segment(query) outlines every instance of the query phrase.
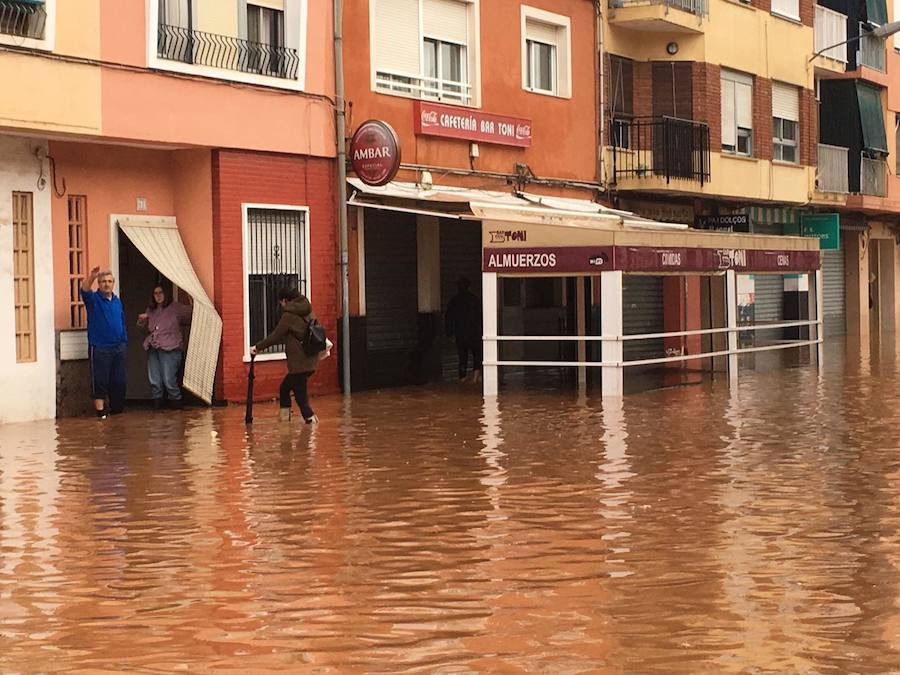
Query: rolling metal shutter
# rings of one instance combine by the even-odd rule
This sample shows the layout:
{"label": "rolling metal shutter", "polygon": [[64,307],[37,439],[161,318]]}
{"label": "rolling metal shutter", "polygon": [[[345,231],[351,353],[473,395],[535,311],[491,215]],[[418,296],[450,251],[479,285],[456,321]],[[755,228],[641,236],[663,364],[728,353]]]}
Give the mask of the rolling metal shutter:
{"label": "rolling metal shutter", "polygon": [[378,71],[383,71],[412,76],[418,76],[420,72],[420,57],[421,41],[419,31],[420,25],[419,0],[377,0],[375,3],[373,41],[374,68]]}
{"label": "rolling metal shutter", "polygon": [[[774,322],[783,320],[784,304],[784,280],[782,275],[776,274],[769,275],[757,274],[754,278],[754,293],[755,297],[754,310],[754,322]],[[776,235],[783,235],[783,226],[779,224],[754,223],[753,230],[755,234]],[[766,341],[780,338],[780,330],[776,331],[756,331],[756,337]]]}
{"label": "rolling metal shutter", "polygon": [[[664,333],[663,290],[663,278],[659,276],[625,275],[623,289],[623,324],[624,334]],[[664,356],[664,342],[662,338],[636,341],[628,341],[624,343],[625,360],[635,360],[660,357]]]}
{"label": "rolling metal shutter", "polygon": [[[481,298],[481,223],[441,220],[440,225],[441,304],[443,318],[450,301],[457,292],[457,281],[460,276],[465,276],[471,283],[471,292]],[[442,337],[442,370],[444,378],[453,380],[457,379],[457,352],[454,338]]]}
{"label": "rolling metal shutter", "polygon": [[823,304],[824,336],[842,335],[846,333],[845,271],[844,266],[844,250],[824,250],[823,255]]}
{"label": "rolling metal shutter", "polygon": [[366,214],[365,261],[366,287],[367,347],[371,350],[403,349],[417,345],[418,330],[417,321],[418,304],[417,277],[417,231],[414,217],[369,209]]}

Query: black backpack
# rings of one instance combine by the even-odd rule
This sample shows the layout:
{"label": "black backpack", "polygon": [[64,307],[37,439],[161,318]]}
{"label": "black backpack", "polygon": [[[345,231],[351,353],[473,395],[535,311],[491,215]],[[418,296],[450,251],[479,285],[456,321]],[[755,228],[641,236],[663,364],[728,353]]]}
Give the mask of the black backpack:
{"label": "black backpack", "polygon": [[307,329],[302,341],[303,350],[307,356],[315,356],[326,350],[326,335],[324,327],[314,318],[307,319]]}

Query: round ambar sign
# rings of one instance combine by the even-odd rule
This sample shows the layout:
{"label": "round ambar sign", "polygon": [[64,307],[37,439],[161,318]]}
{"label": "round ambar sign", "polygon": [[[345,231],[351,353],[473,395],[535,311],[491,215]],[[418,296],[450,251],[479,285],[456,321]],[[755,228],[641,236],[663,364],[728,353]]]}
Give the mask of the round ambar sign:
{"label": "round ambar sign", "polygon": [[393,128],[385,122],[378,120],[368,120],[360,125],[352,137],[350,144],[350,157],[352,169],[364,183],[374,186],[381,186],[391,181],[399,170],[401,155],[399,138]]}

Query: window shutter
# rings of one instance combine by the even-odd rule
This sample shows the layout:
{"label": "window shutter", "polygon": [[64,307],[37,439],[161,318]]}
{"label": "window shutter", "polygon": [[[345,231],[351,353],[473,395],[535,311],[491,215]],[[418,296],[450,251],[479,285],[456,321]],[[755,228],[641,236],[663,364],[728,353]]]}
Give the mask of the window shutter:
{"label": "window shutter", "polygon": [[773,86],[772,102],[773,108],[773,117],[799,122],[799,92],[797,87],[775,82]]}
{"label": "window shutter", "polygon": [[742,82],[737,82],[735,85],[735,114],[738,127],[749,129],[753,129],[752,116],[752,86]]}
{"label": "window shutter", "polygon": [[799,0],[772,0],[771,8],[772,12],[793,18],[799,18]]}
{"label": "window shutter", "polygon": [[468,4],[457,0],[424,0],[423,9],[423,24],[424,36],[464,45],[468,44]]}
{"label": "window shutter", "polygon": [[419,0],[375,0],[374,61],[375,70],[386,71],[414,76],[419,76],[420,69]]}
{"label": "window shutter", "polygon": [[553,25],[535,21],[528,20],[526,26],[527,39],[557,46],[559,41],[559,27]]}
{"label": "window shutter", "polygon": [[729,80],[723,78],[721,81],[721,107],[722,145],[735,146],[736,142],[735,105],[735,83]]}

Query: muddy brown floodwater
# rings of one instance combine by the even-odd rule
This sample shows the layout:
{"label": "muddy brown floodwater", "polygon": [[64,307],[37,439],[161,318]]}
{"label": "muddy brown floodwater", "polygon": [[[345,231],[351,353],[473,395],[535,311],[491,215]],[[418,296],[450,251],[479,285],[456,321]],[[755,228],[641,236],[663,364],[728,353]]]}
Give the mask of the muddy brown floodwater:
{"label": "muddy brown floodwater", "polygon": [[273,405],[257,406],[257,423],[247,430],[240,407],[158,415],[138,411],[100,423],[91,418],[0,427],[0,672],[318,672],[879,673],[900,671],[900,362],[893,348],[866,354],[831,347],[827,367],[745,373],[736,392],[723,381],[635,394],[617,406],[572,391],[510,390],[486,404],[475,391],[453,388],[393,390],[317,400],[318,428],[279,425]]}

